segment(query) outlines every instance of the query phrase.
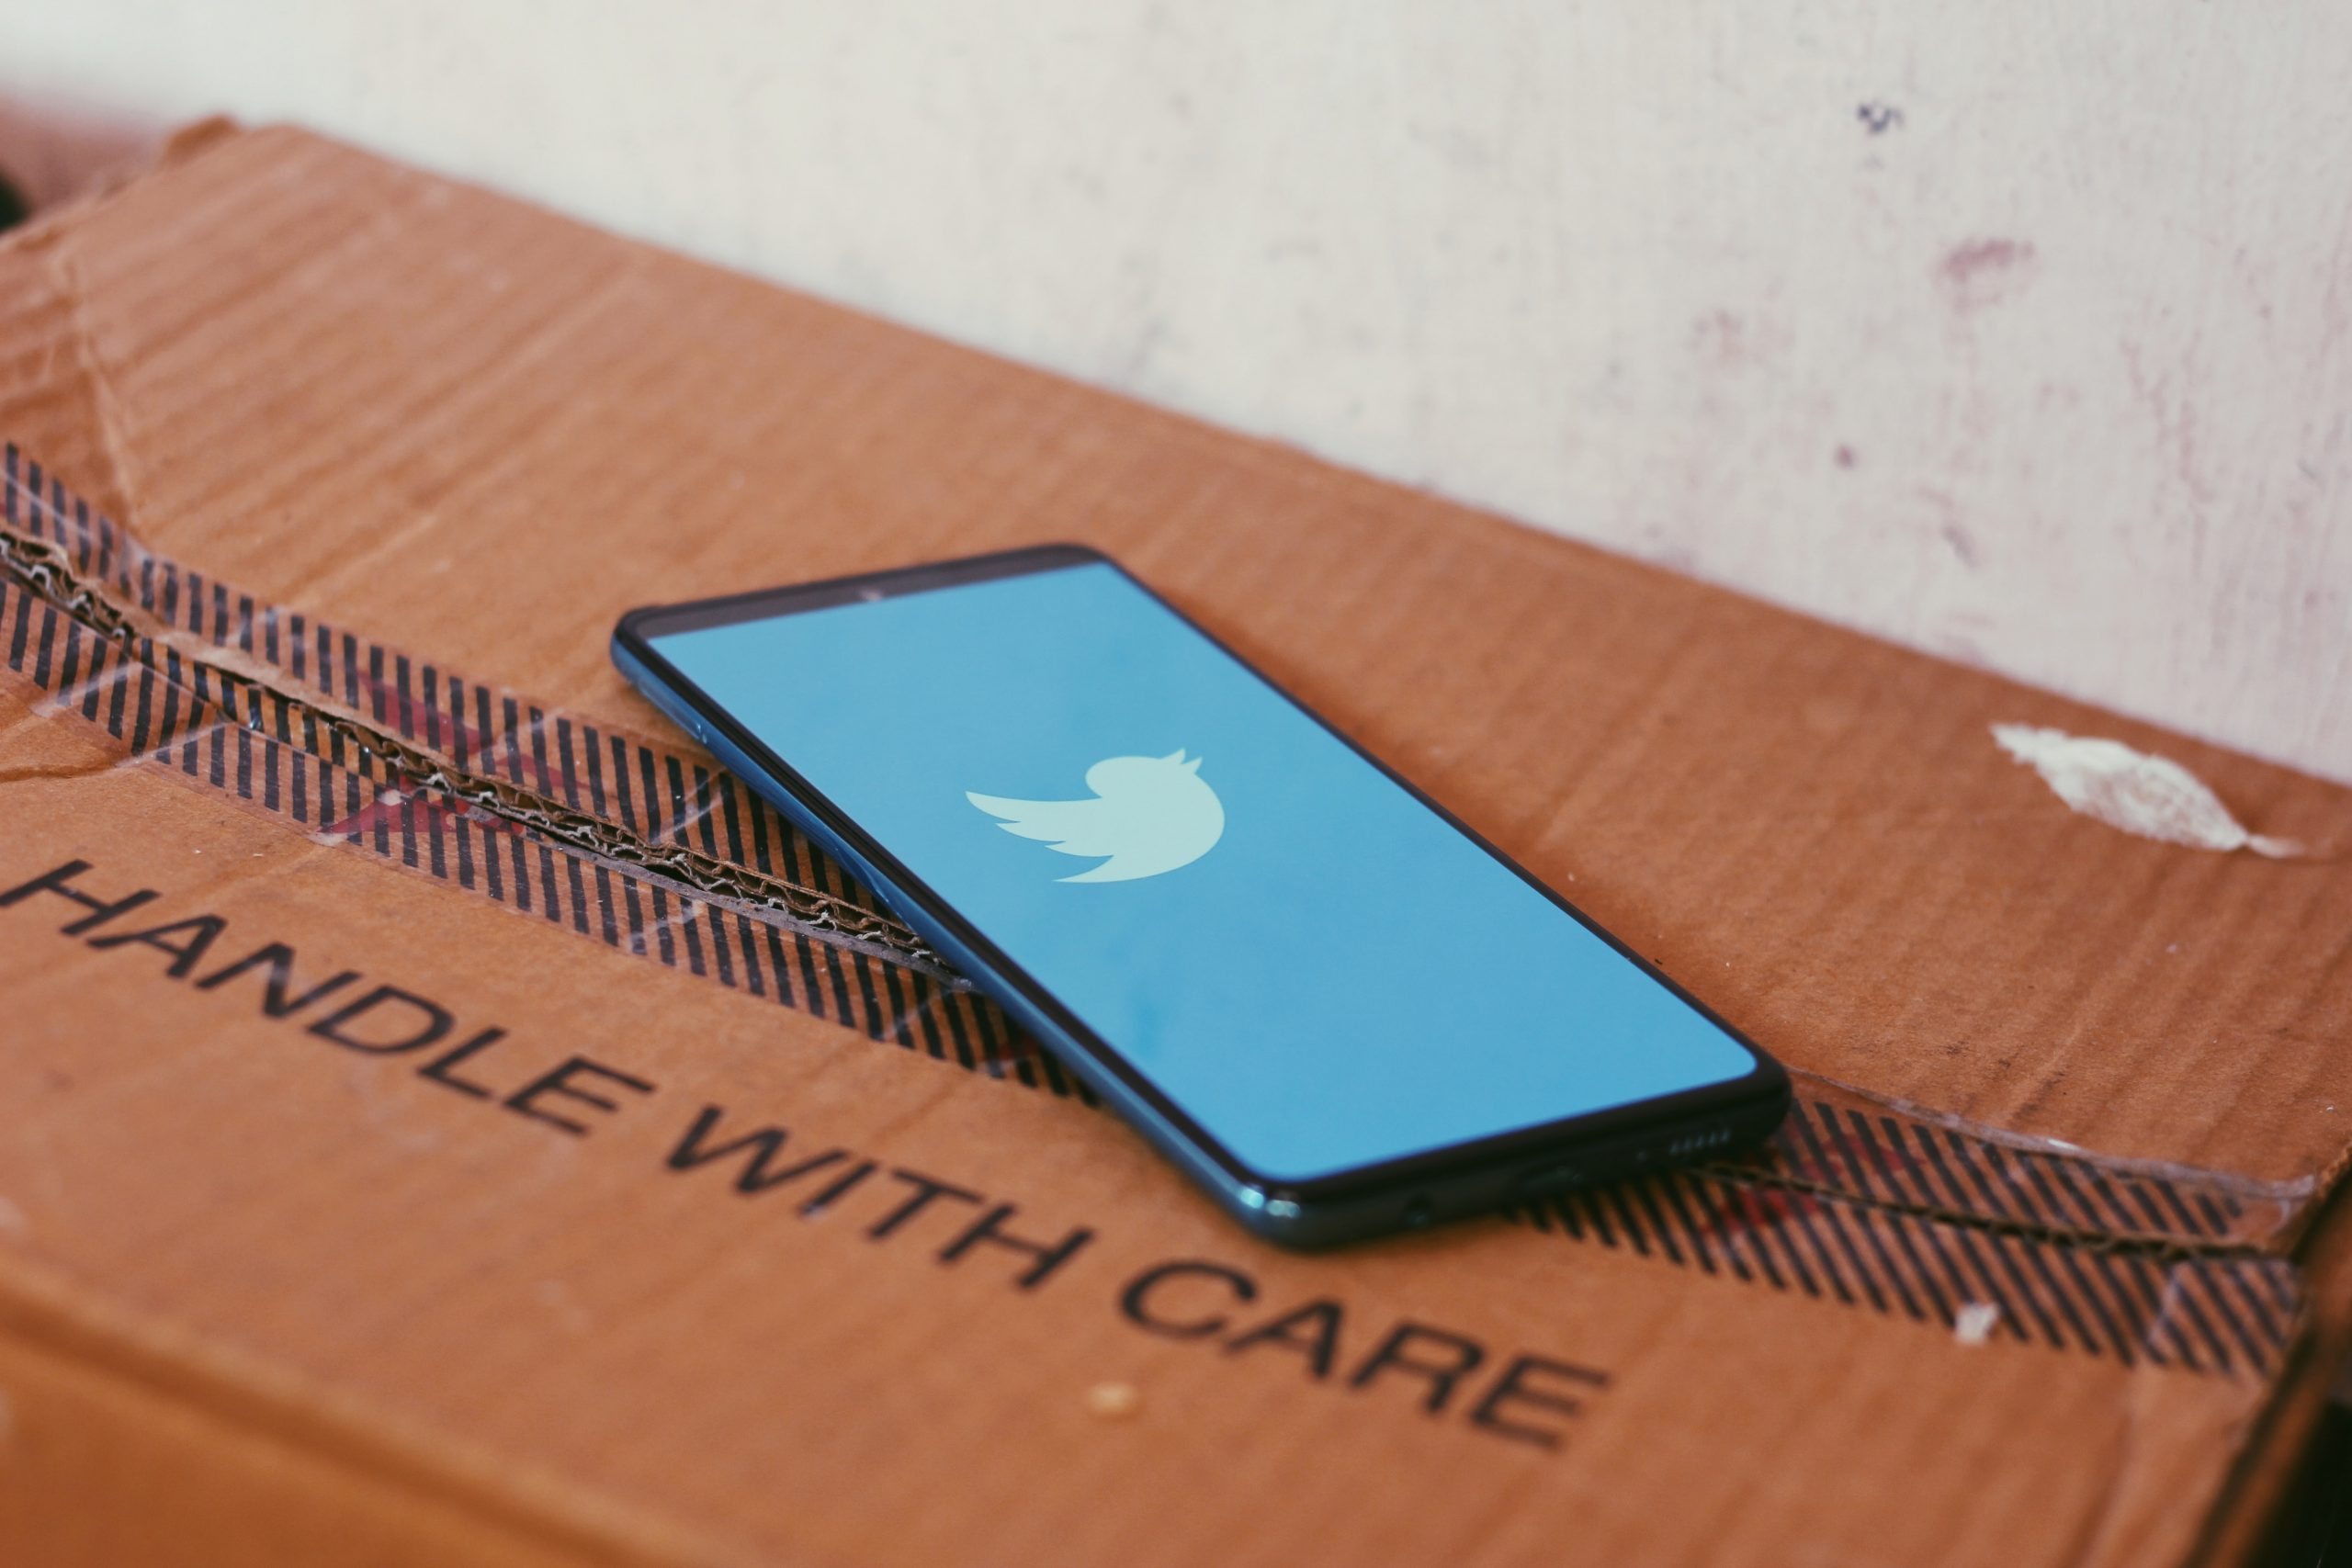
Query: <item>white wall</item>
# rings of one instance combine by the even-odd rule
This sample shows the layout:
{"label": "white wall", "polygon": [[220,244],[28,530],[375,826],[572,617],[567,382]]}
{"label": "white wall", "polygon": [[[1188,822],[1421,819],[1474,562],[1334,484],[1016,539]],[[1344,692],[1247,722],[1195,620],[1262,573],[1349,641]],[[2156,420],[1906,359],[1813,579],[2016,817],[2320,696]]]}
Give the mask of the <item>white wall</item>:
{"label": "white wall", "polygon": [[0,153],[53,189],[132,131],[215,110],[306,123],[842,300],[2346,780],[2352,771],[2352,7],[2332,0],[2251,6],[2184,0],[1979,0],[1962,7],[1840,0],[1417,5],[1402,0],[1041,0],[1029,4],[408,4],[345,7],[254,0],[17,0],[0,22]]}

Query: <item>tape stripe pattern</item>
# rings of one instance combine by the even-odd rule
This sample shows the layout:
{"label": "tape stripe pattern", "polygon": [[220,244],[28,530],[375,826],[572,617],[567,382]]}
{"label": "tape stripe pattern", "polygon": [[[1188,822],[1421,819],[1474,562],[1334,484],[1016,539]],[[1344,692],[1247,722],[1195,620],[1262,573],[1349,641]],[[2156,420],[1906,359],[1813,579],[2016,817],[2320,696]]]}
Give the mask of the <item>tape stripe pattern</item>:
{"label": "tape stripe pattern", "polygon": [[[9,447],[0,458],[0,501],[7,527],[62,550],[84,580],[102,582],[175,630],[274,667],[292,684],[355,709],[383,731],[471,770],[488,770],[654,845],[683,844],[718,861],[783,879],[886,919],[876,902],[740,781],[697,755],[618,735],[301,615],[267,604],[145,550],[56,479]],[[1792,1117],[1769,1154],[1773,1175],[1853,1197],[2037,1228],[2187,1243],[2252,1242],[2284,1218],[2276,1202],[2250,1204],[2232,1188],[2119,1170],[2083,1156],[2019,1149],[1887,1112],[1883,1106],[1830,1093]],[[240,716],[288,741],[277,693],[257,684],[241,694]],[[395,823],[428,807],[425,799],[385,773],[375,810]],[[1013,1056],[1036,1055],[989,1002],[987,1031],[1010,1041]],[[1027,1076],[1057,1093],[1076,1090],[1057,1069]],[[435,809],[463,814],[463,802],[443,802]]]}
{"label": "tape stripe pattern", "polygon": [[[1572,1240],[1629,1249],[1684,1267],[1975,1333],[2143,1363],[2232,1375],[2267,1374],[2300,1331],[2301,1278],[2284,1259],[2225,1250],[2268,1222],[2237,1193],[1977,1138],[1829,1092],[1803,1100],[1756,1165],[1673,1173],[1552,1200],[1519,1212],[1524,1223]],[[277,688],[194,659],[144,634],[123,645],[18,581],[0,581],[0,629],[8,665],[134,752],[320,835],[492,898],[521,914],[989,1076],[1091,1102],[1092,1097],[968,985],[925,965],[593,855],[530,827],[424,788]],[[231,589],[146,551],[10,446],[0,459],[0,524],[63,552],[81,581],[102,582],[177,633],[250,657],[467,770],[490,771],[653,842],[676,841],[872,909],[872,900],[769,807],[708,761],[618,736]],[[1916,1208],[1982,1222],[1956,1224]]]}
{"label": "tape stripe pattern", "polygon": [[1700,1171],[1675,1171],[1564,1195],[1520,1211],[1535,1227],[1770,1288],[1941,1325],[1965,1338],[2036,1344],[2118,1360],[2233,1376],[2267,1376],[2299,1332],[2303,1309],[2300,1272],[2286,1259],[2242,1250],[2186,1252],[2154,1245],[2076,1243],[1985,1226],[1966,1225],[1837,1196]]}

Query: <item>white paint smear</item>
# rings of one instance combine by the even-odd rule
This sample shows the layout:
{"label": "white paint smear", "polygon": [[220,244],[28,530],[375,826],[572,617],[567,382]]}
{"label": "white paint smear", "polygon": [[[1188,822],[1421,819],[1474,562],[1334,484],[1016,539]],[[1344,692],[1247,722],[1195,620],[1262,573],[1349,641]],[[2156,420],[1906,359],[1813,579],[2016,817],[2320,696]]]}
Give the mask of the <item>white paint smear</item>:
{"label": "white paint smear", "polygon": [[2017,724],[1994,724],[1992,736],[2016,761],[2031,765],[2060,799],[2075,811],[2120,830],[2157,841],[2222,852],[2245,850],[2273,858],[2292,858],[2305,852],[2296,841],[2249,833],[2206,784],[2179,764],[2109,739],[2074,736],[2056,729]]}

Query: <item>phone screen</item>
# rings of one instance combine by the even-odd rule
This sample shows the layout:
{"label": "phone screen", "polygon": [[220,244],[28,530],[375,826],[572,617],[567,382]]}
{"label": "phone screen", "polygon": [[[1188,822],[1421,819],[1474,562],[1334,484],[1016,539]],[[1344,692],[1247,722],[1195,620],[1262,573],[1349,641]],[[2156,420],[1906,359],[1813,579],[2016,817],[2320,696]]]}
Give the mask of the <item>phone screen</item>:
{"label": "phone screen", "polygon": [[654,636],[656,651],[881,846],[1248,1169],[1274,1181],[1306,1182],[1750,1075],[1753,1053],[1116,569],[1091,562]]}

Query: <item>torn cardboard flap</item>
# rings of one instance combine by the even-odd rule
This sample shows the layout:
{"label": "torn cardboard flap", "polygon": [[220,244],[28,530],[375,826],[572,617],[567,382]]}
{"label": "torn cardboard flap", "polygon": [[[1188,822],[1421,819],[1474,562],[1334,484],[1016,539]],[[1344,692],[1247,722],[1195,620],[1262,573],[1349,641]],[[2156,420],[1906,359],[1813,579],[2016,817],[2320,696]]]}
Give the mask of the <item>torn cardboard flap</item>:
{"label": "torn cardboard flap", "polygon": [[[423,694],[410,693],[410,659],[266,606],[151,554],[10,448],[0,469],[6,515],[25,531],[0,535],[0,560],[39,596],[68,612],[78,626],[123,649],[135,660],[179,675],[183,654],[190,695],[202,701],[207,676],[220,689],[243,688],[276,709],[282,739],[299,725],[311,750],[342,750],[379,764],[381,785],[369,806],[390,811],[430,801],[434,809],[486,811],[501,821],[659,872],[681,887],[779,909],[803,927],[874,943],[938,970],[916,937],[772,812],[761,811],[755,834],[776,841],[777,856],[748,860],[734,829],[722,855],[708,829],[720,802],[751,801],[732,780],[715,790],[711,768],[695,764],[695,791],[686,798],[679,758],[615,736],[615,798],[621,819],[606,819],[593,730],[586,731],[590,802],[582,802],[566,722],[530,707],[527,735],[514,696],[474,686],[474,713],[453,678],[445,712],[433,665],[419,663]],[[650,816],[641,829],[626,810],[629,775],[642,772]]]}
{"label": "torn cardboard flap", "polygon": [[[1634,1560],[2180,1561],[2230,1482],[2229,1458],[2299,1342],[2305,1307],[2289,1247],[2342,1164],[2347,871],[2138,840],[2073,811],[1992,743],[1995,722],[2110,736],[2187,764],[2251,830],[2322,845],[2340,839],[2347,794],[726,276],[294,132],[226,133],[0,254],[0,412],[13,434],[0,513],[0,955],[33,1044],[1,1066],[0,1190],[21,1222],[0,1235],[0,1315],[95,1380],[153,1381],[155,1340],[64,1326],[106,1314],[209,1348],[199,1394],[554,1540],[667,1561],[1234,1557],[1236,1518],[1263,1559],[1544,1561],[1565,1531]],[[602,648],[620,607],[1062,536],[1114,551],[1800,1068],[1804,1103],[1765,1159],[1563,1197],[1497,1223],[1326,1259],[1272,1255],[1238,1235],[820,856],[618,686]]]}

